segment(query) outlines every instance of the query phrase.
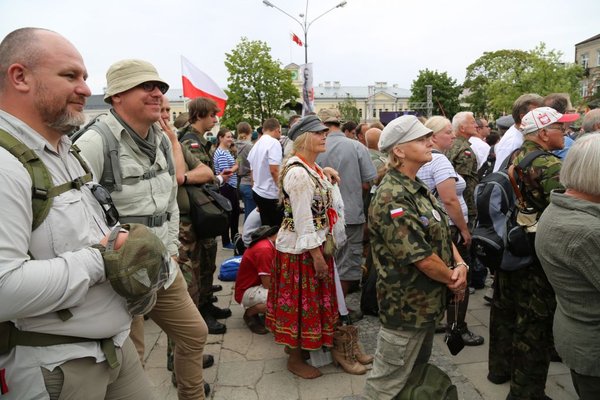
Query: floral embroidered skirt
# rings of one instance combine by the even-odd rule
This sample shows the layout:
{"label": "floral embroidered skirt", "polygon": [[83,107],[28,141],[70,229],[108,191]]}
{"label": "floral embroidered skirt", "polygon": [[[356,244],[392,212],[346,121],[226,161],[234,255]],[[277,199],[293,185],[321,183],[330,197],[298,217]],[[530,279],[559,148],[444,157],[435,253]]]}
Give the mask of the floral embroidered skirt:
{"label": "floral embroidered skirt", "polygon": [[312,258],[309,252],[298,254],[292,254],[277,252],[277,258],[271,277],[271,287],[268,294],[266,322],[266,326],[274,335],[275,342],[295,348],[299,347],[306,350],[319,350],[322,346],[331,347],[333,343],[333,335],[338,319],[338,308],[334,278],[333,259],[327,260],[328,270],[328,276],[323,279],[316,279]]}

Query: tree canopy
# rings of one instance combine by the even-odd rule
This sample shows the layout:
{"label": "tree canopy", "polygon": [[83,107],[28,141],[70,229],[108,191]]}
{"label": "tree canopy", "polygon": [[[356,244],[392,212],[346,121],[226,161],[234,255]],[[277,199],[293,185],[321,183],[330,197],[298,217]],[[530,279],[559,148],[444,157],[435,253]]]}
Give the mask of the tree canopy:
{"label": "tree canopy", "polygon": [[295,104],[299,94],[292,80],[291,72],[282,68],[281,63],[270,56],[270,48],[264,41],[252,41],[242,36],[240,41],[232,51],[226,54],[225,65],[228,71],[228,87],[225,91],[228,97],[228,102],[221,124],[232,128],[239,122],[243,120],[254,126],[262,123],[265,119],[273,117],[284,120],[282,113],[284,106],[289,103]]}
{"label": "tree canopy", "polygon": [[353,121],[358,123],[361,118],[359,110],[356,106],[356,102],[354,98],[349,95],[343,102],[339,102],[337,106],[339,110],[341,115],[341,119],[344,121]]}
{"label": "tree canopy", "polygon": [[[449,119],[455,114],[460,111],[460,107],[459,96],[462,91],[462,87],[457,84],[456,80],[452,78],[445,72],[440,72],[426,69],[419,71],[418,77],[412,82],[411,89],[411,96],[409,100],[410,103],[423,103],[427,101],[427,96],[426,85],[432,85],[433,91],[432,99],[433,103],[433,115],[446,115]],[[419,107],[418,111],[425,113],[425,107]]]}
{"label": "tree canopy", "polygon": [[566,64],[561,61],[562,53],[555,50],[547,50],[545,44],[541,44],[531,51],[513,50],[502,50],[491,52],[486,52],[467,68],[464,86],[470,93],[466,99],[472,111],[480,115],[509,113],[515,100],[524,93],[536,93],[543,96],[552,93],[569,93],[573,104],[577,104],[580,99],[579,90],[579,83],[584,70],[577,64]]}

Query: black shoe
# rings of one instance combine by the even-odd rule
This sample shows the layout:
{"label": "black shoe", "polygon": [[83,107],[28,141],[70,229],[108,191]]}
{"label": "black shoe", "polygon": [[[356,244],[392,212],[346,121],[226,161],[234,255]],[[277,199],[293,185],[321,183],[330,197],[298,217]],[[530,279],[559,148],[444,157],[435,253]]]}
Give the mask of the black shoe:
{"label": "black shoe", "polygon": [[232,314],[230,309],[229,308],[225,308],[223,309],[218,307],[211,303],[200,307],[200,311],[204,317],[206,315],[204,314],[209,314],[213,316],[214,318],[218,319],[222,319],[230,317]]}
{"label": "black shoe", "polygon": [[500,375],[494,374],[490,371],[487,376],[488,381],[489,381],[495,384],[502,384],[506,382],[510,381],[510,375]]}
{"label": "black shoe", "polygon": [[215,295],[211,296],[210,301],[212,303],[216,303],[218,300],[217,296],[213,296]]}
{"label": "black shoe", "polygon": [[209,368],[210,367],[214,365],[214,358],[213,356],[208,354],[204,354],[203,357],[203,369]]}
{"label": "black shoe", "polygon": [[211,290],[211,292],[215,293],[216,292],[222,291],[223,289],[222,285],[218,285],[218,284],[216,285],[212,285]]}
{"label": "black shoe", "polygon": [[224,334],[226,331],[226,326],[218,321],[210,314],[201,313],[207,325],[209,334]]}
{"label": "black shoe", "polygon": [[483,344],[484,343],[484,339],[481,335],[477,335],[472,332],[466,327],[461,330],[461,336],[465,345],[468,346],[478,346]]}
{"label": "black shoe", "polygon": [[174,372],[172,372],[171,381],[174,387],[177,388],[177,385],[176,376]]}
{"label": "black shoe", "polygon": [[204,389],[205,397],[208,397],[209,393],[210,395],[211,388],[210,390],[210,386],[209,384],[205,382],[204,385]]}

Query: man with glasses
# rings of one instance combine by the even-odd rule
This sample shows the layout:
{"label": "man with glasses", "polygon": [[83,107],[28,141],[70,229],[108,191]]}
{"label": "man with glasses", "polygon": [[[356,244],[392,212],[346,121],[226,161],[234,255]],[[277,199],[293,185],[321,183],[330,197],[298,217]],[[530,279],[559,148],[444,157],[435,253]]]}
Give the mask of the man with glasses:
{"label": "man with glasses", "polygon": [[[161,101],[169,86],[158,74],[154,66],[145,61],[129,59],[114,63],[107,72],[107,88],[103,99],[112,106],[109,113],[99,118],[118,142],[118,164],[122,184],[115,186],[111,194],[120,216],[120,221],[141,223],[149,227],[164,243],[173,259],[178,255],[179,210],[177,203],[177,182],[172,166],[172,140],[167,140],[168,150],[163,152],[164,135],[157,123],[160,119]],[[156,304],[149,315],[175,342],[174,371],[176,375],[179,399],[204,399],[205,389],[202,373],[202,355],[207,336],[207,327],[188,293],[185,281],[175,261],[171,261],[171,276],[163,289],[159,290]],[[101,177],[106,168],[104,138],[92,127],[76,141],[96,177]],[[135,318],[132,326],[131,337],[136,345],[140,359],[144,358],[143,318]]]}
{"label": "man with glasses", "polygon": [[[151,385],[144,373],[128,335],[131,319],[126,303],[111,287],[107,280],[100,243],[106,244],[110,231],[100,207],[91,192],[84,167],[73,150],[67,134],[85,122],[83,107],[91,93],[86,83],[87,73],[82,57],[72,44],[59,34],[41,28],[22,28],[8,34],[0,44],[0,130],[29,149],[27,155],[37,157],[44,165],[54,190],[62,186],[60,194],[50,198],[48,213],[36,223],[38,191],[32,196],[32,179],[21,161],[4,149],[0,148],[0,300],[0,319],[2,327],[12,324],[11,339],[20,341],[15,347],[8,346],[8,332],[0,328],[0,399],[59,398],[102,399],[149,399],[154,397]],[[101,202],[105,200],[107,216],[116,219],[105,193],[93,189]],[[119,241],[125,235],[119,232]]]}
{"label": "man with glasses", "polygon": [[[494,297],[491,310],[490,322],[489,381],[498,384],[510,381],[510,392],[506,399],[546,399],[544,392],[553,343],[552,336],[552,324],[556,304],[554,292],[546,277],[537,257],[533,257],[532,265],[515,271],[496,270]],[[565,124],[574,121],[579,118],[578,114],[562,114],[549,107],[539,107],[525,114],[521,122],[521,129],[524,139],[523,143],[512,164],[516,167],[529,154],[535,151],[549,152],[534,159],[529,166],[523,170],[522,177],[518,179],[528,210],[534,213],[536,222],[549,203],[551,190],[563,188],[559,181],[561,160],[549,151],[561,149],[564,145]],[[533,245],[535,233],[528,233],[532,251],[535,255]]]}

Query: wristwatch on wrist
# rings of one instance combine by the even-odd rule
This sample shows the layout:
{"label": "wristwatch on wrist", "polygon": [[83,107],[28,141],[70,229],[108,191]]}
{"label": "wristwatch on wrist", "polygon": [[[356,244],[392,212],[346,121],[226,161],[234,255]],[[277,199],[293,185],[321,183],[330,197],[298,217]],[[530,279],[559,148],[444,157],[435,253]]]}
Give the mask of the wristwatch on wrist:
{"label": "wristwatch on wrist", "polygon": [[466,263],[461,261],[461,262],[456,263],[455,266],[455,267],[464,266],[466,269],[468,273],[470,269],[469,267]]}
{"label": "wristwatch on wrist", "polygon": [[222,186],[224,182],[224,181],[223,177],[219,174],[220,175],[216,175],[216,179],[218,180],[220,186]]}

